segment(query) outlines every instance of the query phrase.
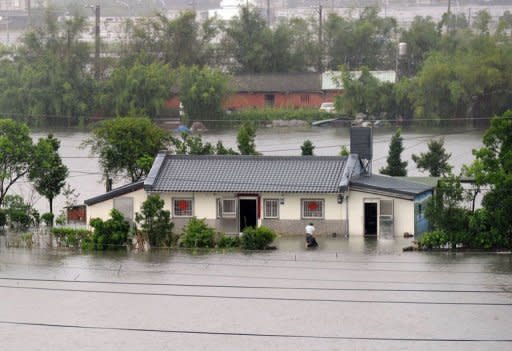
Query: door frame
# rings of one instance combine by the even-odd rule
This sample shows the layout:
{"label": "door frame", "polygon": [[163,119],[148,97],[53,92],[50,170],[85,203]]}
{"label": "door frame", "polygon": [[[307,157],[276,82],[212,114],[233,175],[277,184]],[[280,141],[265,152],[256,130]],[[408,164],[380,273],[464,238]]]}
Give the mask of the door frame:
{"label": "door frame", "polygon": [[241,200],[251,200],[255,202],[255,211],[254,216],[256,220],[256,227],[258,227],[258,208],[259,200],[258,196],[254,196],[248,195],[250,196],[238,196],[238,204],[237,202],[238,208],[237,225],[240,232],[241,232],[243,228],[241,228],[242,209],[241,204],[240,205]]}
{"label": "door frame", "polygon": [[[376,198],[366,198],[364,199],[363,200],[363,214],[362,218],[363,230],[363,235],[366,237],[370,237],[374,236],[379,237],[380,232],[379,221],[380,203],[380,199]],[[366,204],[375,204],[376,206],[376,219],[375,217],[376,223],[376,233],[375,235],[371,234],[366,234]]]}

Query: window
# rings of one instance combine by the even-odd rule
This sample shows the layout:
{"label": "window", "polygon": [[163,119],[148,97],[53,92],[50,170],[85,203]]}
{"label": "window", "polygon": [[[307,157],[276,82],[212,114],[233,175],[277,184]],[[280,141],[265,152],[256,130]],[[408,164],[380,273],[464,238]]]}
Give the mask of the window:
{"label": "window", "polygon": [[301,95],[300,98],[301,103],[304,103],[309,104],[310,100],[310,96],[308,95]]}
{"label": "window", "polygon": [[114,209],[118,210],[124,217],[125,219],[129,220],[133,220],[133,198],[131,197],[121,197],[119,198],[115,198],[114,201]]}
{"label": "window", "polygon": [[264,202],[264,218],[278,218],[279,216],[279,200],[277,199],[265,199]]}
{"label": "window", "polygon": [[237,205],[236,199],[232,198],[233,199],[223,199],[219,198],[216,200],[217,206],[217,218],[235,218],[236,216]]}
{"label": "window", "polygon": [[192,209],[193,207],[193,200],[191,199],[173,199],[173,213],[175,217],[192,217],[193,213]]}
{"label": "window", "polygon": [[309,199],[305,200],[302,200],[302,217],[305,218],[323,218],[324,210],[324,200],[316,199]]}

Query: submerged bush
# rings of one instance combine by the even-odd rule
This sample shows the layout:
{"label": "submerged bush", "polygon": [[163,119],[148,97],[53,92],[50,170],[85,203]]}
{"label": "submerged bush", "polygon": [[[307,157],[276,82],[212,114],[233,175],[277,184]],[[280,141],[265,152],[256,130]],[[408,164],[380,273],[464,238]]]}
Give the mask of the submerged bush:
{"label": "submerged bush", "polygon": [[215,233],[214,229],[210,227],[206,224],[204,219],[198,219],[195,217],[189,220],[189,221],[184,229],[182,238],[181,239],[181,245],[187,248],[209,248],[214,247],[214,239]]}
{"label": "submerged bush", "polygon": [[427,249],[438,248],[444,247],[449,241],[448,236],[445,232],[438,230],[433,231],[424,233],[422,237],[420,238],[419,243],[420,247],[423,248]]}
{"label": "submerged bush", "polygon": [[92,233],[90,230],[83,229],[79,229],[63,227],[57,227],[51,229],[51,233],[56,237],[59,245],[67,247],[75,247],[77,248],[82,247],[82,243],[87,240],[90,240]]}
{"label": "submerged bush", "polygon": [[128,234],[130,230],[130,224],[118,210],[112,209],[110,214],[111,218],[106,221],[104,221],[99,218],[91,219],[90,224],[94,229],[93,234],[84,240],[82,246],[85,249],[101,250],[118,248],[125,245],[127,241]]}
{"label": "submerged bush", "polygon": [[236,248],[240,246],[240,240],[238,236],[233,236],[221,235],[218,240],[216,245],[220,248]]}
{"label": "submerged bush", "polygon": [[241,247],[247,250],[263,250],[267,248],[270,243],[277,237],[276,233],[272,230],[266,227],[261,227],[256,228],[250,227],[244,228],[243,233],[240,239]]}

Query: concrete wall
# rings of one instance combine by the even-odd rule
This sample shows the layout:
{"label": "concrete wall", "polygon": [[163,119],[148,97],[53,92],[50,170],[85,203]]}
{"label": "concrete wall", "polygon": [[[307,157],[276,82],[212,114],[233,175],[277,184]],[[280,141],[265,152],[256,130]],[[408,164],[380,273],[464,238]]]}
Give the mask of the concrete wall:
{"label": "concrete wall", "polygon": [[[381,200],[393,200],[394,226],[394,236],[402,236],[404,232],[414,233],[414,201],[395,198],[387,196],[379,195],[350,190],[348,202],[349,206],[349,231],[350,235],[364,235],[364,204],[367,200],[369,202]],[[380,206],[378,205],[378,211],[377,216],[380,216]],[[380,228],[378,228],[378,232],[380,233]]]}
{"label": "concrete wall", "polygon": [[[100,218],[104,220],[110,218],[109,214],[114,206],[114,199],[110,199],[87,207],[87,222],[89,225],[90,219],[95,218]],[[133,198],[133,212],[132,217],[135,218],[135,213],[140,211],[141,204],[146,200],[147,196],[143,189],[139,189],[139,190],[119,196],[118,198]]]}

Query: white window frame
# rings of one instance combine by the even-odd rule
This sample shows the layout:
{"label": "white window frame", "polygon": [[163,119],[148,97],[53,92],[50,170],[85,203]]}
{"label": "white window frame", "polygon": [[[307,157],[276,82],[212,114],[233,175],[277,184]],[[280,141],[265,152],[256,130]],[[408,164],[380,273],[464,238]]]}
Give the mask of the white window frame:
{"label": "white window frame", "polygon": [[[268,199],[264,199],[263,208],[264,218],[274,219],[279,218],[279,213],[280,199],[270,198]],[[269,214],[267,211],[267,203],[269,202],[273,202],[275,203],[275,207],[274,208],[276,213],[274,214],[276,215]]]}
{"label": "white window frame", "polygon": [[[218,199],[218,213],[220,218],[236,218],[237,214],[237,199],[235,198],[225,198],[221,199]],[[228,207],[230,207],[234,210],[228,212],[224,210]],[[226,207],[227,204],[231,204],[227,206]]]}
{"label": "white window frame", "polygon": [[[325,215],[325,200],[323,199],[305,198],[307,199],[301,199],[301,215],[302,219],[323,219]],[[320,202],[321,204],[321,210],[320,216],[306,216],[305,210],[306,208],[306,202]]]}
{"label": "white window frame", "polygon": [[[193,217],[194,213],[194,199],[192,198],[173,198],[172,201],[173,218],[174,217],[184,218],[188,218]],[[188,214],[185,215],[179,214],[176,213],[176,206],[178,201],[190,201],[190,215]]]}

